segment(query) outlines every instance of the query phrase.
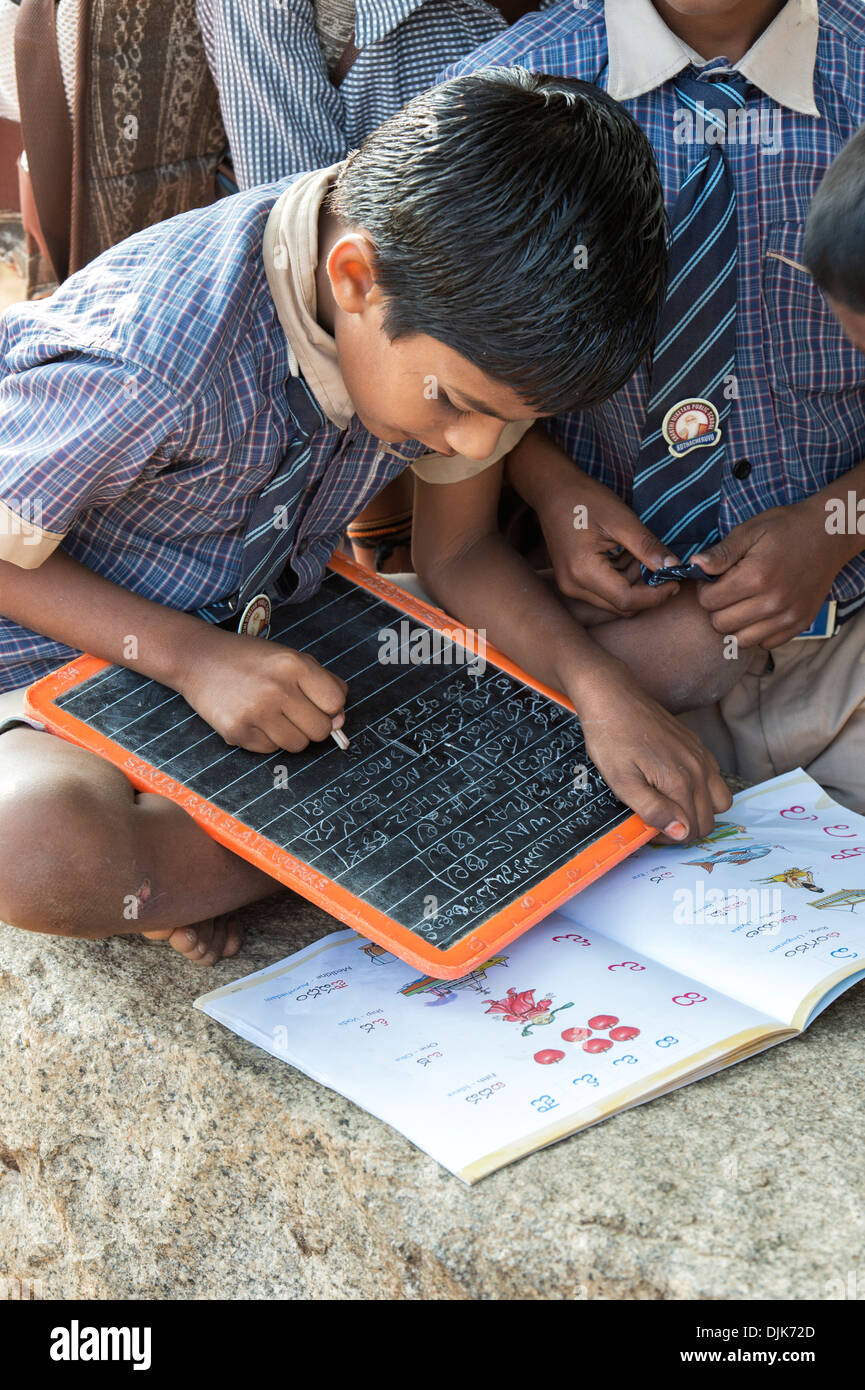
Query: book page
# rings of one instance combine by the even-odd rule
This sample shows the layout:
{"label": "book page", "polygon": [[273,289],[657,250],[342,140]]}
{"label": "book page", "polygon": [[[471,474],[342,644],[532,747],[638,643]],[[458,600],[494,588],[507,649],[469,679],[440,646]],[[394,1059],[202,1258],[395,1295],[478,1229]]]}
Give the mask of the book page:
{"label": "book page", "polygon": [[641,951],[795,1027],[805,1027],[824,993],[865,967],[865,819],[837,805],[805,772],[798,770],[740,793],[704,840],[670,848],[645,847],[561,908],[571,921],[604,933],[632,952]]}
{"label": "book page", "polygon": [[469,1181],[660,1090],[671,1089],[693,1068],[711,1070],[764,1044],[773,1024],[767,1017],[590,931],[581,931],[555,913],[460,981],[435,981],[349,930],[339,931],[271,967],[196,1000],[196,1006],[243,1037],[297,1067],[389,1123],[452,1172]]}

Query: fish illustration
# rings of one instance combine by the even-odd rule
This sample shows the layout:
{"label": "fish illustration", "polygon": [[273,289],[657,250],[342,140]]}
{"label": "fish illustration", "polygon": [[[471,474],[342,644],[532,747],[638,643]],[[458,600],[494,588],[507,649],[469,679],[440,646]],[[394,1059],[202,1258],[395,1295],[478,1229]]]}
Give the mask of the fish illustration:
{"label": "fish illustration", "polygon": [[718,864],[743,865],[767,855],[774,849],[783,849],[783,846],[750,845],[737,847],[733,846],[715,853],[705,860],[695,861],[684,861],[684,866],[700,867],[710,874]]}

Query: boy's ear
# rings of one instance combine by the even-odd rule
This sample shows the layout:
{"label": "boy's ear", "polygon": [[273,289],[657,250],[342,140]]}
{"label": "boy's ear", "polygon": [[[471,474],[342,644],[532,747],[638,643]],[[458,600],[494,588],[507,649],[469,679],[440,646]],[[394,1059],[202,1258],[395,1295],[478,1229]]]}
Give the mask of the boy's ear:
{"label": "boy's ear", "polygon": [[359,313],[379,299],[379,292],[376,284],[374,247],[369,238],[363,232],[350,232],[339,238],[331,250],[327,260],[327,271],[335,301],[344,312]]}

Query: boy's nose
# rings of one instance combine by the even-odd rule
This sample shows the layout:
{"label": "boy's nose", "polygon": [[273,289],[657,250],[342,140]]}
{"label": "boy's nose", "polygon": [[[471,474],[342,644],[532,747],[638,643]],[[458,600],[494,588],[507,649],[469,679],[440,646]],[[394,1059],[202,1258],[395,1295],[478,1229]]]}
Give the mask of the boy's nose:
{"label": "boy's nose", "polygon": [[473,416],[468,420],[462,420],[445,431],[448,445],[458,453],[470,459],[480,461],[487,458],[494,451],[504,428],[504,422],[488,416]]}

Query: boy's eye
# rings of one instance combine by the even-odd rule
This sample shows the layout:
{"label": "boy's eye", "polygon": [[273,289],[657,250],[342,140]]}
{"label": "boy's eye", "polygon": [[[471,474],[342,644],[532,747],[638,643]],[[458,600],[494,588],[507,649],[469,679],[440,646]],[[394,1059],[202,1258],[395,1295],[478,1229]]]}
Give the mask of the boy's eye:
{"label": "boy's eye", "polygon": [[465,417],[473,413],[471,411],[463,409],[453,402],[446,392],[440,390],[439,395],[439,399],[444,401],[448,407],[454,411],[462,417]]}

